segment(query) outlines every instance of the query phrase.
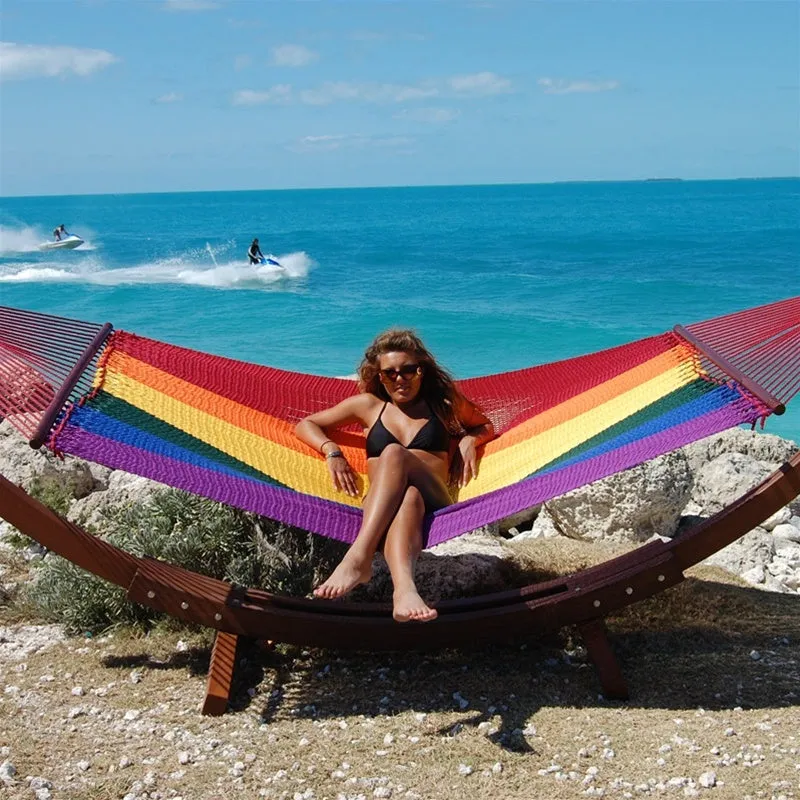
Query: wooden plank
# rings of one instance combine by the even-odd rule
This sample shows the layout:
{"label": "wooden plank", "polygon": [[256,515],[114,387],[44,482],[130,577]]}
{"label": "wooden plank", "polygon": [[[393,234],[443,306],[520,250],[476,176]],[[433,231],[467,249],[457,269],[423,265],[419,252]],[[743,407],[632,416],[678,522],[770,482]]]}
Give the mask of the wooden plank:
{"label": "wooden plank", "polygon": [[216,637],[212,652],[205,698],[202,709],[204,715],[218,716],[224,714],[228,706],[235,667],[238,644],[238,635],[219,631]]}
{"label": "wooden plank", "polygon": [[589,655],[595,665],[606,698],[625,700],[629,698],[628,687],[610,643],[603,617],[578,625],[579,630],[586,644]]}

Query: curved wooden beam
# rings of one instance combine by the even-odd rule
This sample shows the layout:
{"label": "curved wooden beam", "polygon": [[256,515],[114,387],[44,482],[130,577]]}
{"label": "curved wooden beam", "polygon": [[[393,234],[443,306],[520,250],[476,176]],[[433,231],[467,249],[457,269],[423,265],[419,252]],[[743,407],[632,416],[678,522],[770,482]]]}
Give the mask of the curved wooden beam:
{"label": "curved wooden beam", "polygon": [[152,559],[135,557],[69,523],[0,475],[0,514],[23,533],[84,568],[124,588],[132,600],[175,617],[234,634],[304,645],[343,648],[379,649],[434,648],[501,639],[538,631],[552,631],[565,625],[586,623],[657,593],[683,580],[683,571],[745,534],[800,493],[800,452],[767,479],[723,511],[671,541],[651,543],[601,564],[565,577],[487,595],[437,603],[438,619],[424,625],[396,624],[387,605],[291,598],[237,586]]}

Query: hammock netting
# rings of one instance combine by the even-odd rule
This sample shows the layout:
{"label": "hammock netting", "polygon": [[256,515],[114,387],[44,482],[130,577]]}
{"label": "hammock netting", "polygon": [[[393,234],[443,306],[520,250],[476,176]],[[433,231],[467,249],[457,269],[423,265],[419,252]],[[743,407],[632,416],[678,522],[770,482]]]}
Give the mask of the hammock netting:
{"label": "hammock netting", "polygon": [[[285,371],[198,352],[125,332],[37,313],[0,307],[0,413],[36,443],[43,442],[51,449],[139,475],[348,543],[356,537],[361,519],[360,500],[335,492],[321,455],[295,438],[292,427],[303,417],[336,403],[358,391],[355,381]],[[478,477],[458,492],[454,503],[427,518],[427,547],[500,519],[704,437],[741,424],[753,424],[777,411],[800,389],[800,296],[591,354],[521,370],[460,381],[459,389],[491,418],[498,437],[482,448]],[[363,431],[351,429],[331,433],[367,489],[368,484]]]}

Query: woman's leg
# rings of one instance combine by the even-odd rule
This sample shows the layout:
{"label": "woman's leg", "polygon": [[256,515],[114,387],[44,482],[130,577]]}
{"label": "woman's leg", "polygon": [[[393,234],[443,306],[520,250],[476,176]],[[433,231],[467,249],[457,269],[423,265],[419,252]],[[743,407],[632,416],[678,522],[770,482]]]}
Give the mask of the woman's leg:
{"label": "woman's leg", "polygon": [[389,567],[394,587],[393,598],[394,607],[393,616],[399,622],[413,621],[426,622],[436,618],[437,612],[426,604],[419,594],[414,579],[414,566],[422,548],[422,524],[426,509],[424,498],[419,490],[413,486],[409,486],[387,533],[383,549],[383,553]]}
{"label": "woman's leg", "polygon": [[368,582],[372,574],[372,560],[379,543],[391,524],[409,486],[415,486],[419,491],[426,505],[431,508],[447,505],[450,501],[446,486],[418,459],[399,444],[389,444],[381,454],[374,468],[370,470],[371,485],[365,501],[361,528],[355,541],[343,559],[328,579],[313,592],[317,597],[336,598],[342,596],[360,584]]}

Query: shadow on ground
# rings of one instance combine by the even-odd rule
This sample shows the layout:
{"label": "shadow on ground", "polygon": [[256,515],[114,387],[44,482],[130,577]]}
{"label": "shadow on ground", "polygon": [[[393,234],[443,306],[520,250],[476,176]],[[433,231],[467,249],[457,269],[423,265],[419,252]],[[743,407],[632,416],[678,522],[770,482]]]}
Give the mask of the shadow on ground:
{"label": "shadow on ground", "polygon": [[[487,734],[499,747],[516,751],[530,751],[524,732],[527,721],[543,706],[583,707],[625,705],[604,699],[598,678],[576,631],[567,628],[557,635],[505,644],[435,652],[378,653],[325,650],[280,645],[269,650],[250,642],[241,643],[229,714],[254,709],[265,723],[291,718],[335,719],[363,715],[368,718],[405,712],[453,712],[453,720],[438,732],[453,736],[463,727],[489,723]],[[688,578],[684,583],[607,619],[612,642],[632,694],[627,706],[642,708],[705,709],[791,707],[800,701],[800,598],[707,579]],[[208,668],[209,650],[196,648],[156,662],[148,655],[106,658],[107,666],[189,670],[200,675]]]}
{"label": "shadow on ground", "polygon": [[[523,727],[539,707],[556,705],[574,707],[618,704],[604,698],[598,679],[577,632],[567,628],[557,636],[505,645],[435,653],[356,654],[286,648],[269,655],[263,664],[267,682],[259,691],[279,692],[283,702],[257,705],[265,722],[288,715],[321,718],[360,714],[370,715],[389,714],[409,709],[417,712],[460,711],[460,726],[492,721],[497,730],[492,739],[505,748],[526,749]],[[629,608],[608,620],[612,642],[630,689],[629,706],[644,708],[705,709],[787,707],[800,703],[800,597],[689,577],[684,583],[660,595]],[[261,695],[253,702],[264,704]]]}

